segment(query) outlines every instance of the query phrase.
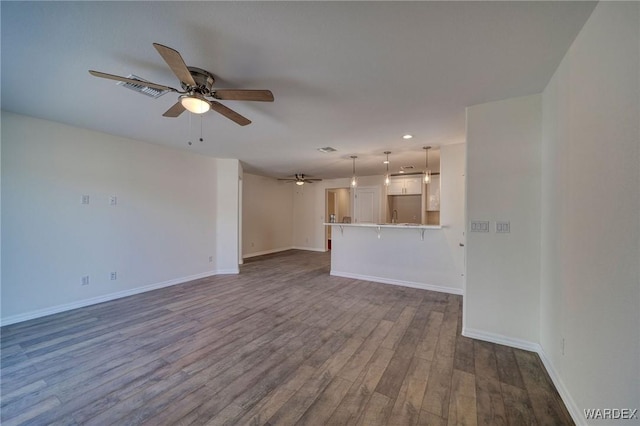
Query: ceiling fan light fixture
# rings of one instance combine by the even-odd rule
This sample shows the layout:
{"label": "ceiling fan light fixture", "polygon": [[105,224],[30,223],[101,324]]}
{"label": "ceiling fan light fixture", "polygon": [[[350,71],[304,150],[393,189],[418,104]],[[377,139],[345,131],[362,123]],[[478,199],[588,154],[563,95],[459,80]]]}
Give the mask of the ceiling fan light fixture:
{"label": "ceiling fan light fixture", "polygon": [[205,113],[210,110],[211,106],[209,102],[201,96],[197,95],[182,95],[180,98],[180,102],[185,109],[192,113],[197,114],[201,114]]}
{"label": "ceiling fan light fixture", "polygon": [[294,183],[296,183],[296,185],[300,186],[304,185],[305,182],[301,180],[298,180]]}

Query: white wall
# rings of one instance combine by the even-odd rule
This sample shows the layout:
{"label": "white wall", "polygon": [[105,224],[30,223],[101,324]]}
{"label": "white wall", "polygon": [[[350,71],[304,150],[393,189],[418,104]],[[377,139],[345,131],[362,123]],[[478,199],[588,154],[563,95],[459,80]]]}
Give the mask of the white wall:
{"label": "white wall", "polygon": [[243,182],[243,208],[242,212],[243,232],[243,257],[249,257],[289,249],[293,247],[293,195],[292,184],[271,178],[244,173]]}
{"label": "white wall", "polygon": [[[468,108],[468,138],[468,220],[511,220],[511,235],[468,233],[467,274],[464,322],[467,335],[538,350],[576,423],[611,424],[604,421],[586,421],[583,409],[638,408],[640,401],[640,30],[640,3],[600,2],[566,54],[542,95],[506,100]],[[626,423],[639,424],[638,418]]]}
{"label": "white wall", "polygon": [[[625,3],[600,2],[569,50],[543,94],[542,181],[541,335],[540,342],[547,357],[571,399],[570,403],[583,421],[582,410],[586,408],[640,408],[640,126],[640,29],[640,5],[636,2]],[[566,341],[562,355],[562,338]]]}
{"label": "white wall", "polygon": [[336,221],[342,221],[345,216],[351,216],[352,212],[351,205],[351,193],[350,189],[340,188],[335,191],[337,195],[337,210]]}
{"label": "white wall", "polygon": [[235,159],[216,159],[217,170],[215,191],[217,208],[216,213],[216,272],[220,274],[231,274],[238,273],[240,260],[239,251],[240,227],[240,185],[242,173],[239,161]]}
{"label": "white wall", "polygon": [[[227,203],[228,197],[237,196],[237,174],[231,175],[233,169],[237,170],[237,160],[219,160],[159,146],[14,114],[2,111],[2,323],[6,324],[212,274],[237,267],[237,253],[229,255],[229,246],[237,246],[237,203]],[[81,286],[81,276],[90,275],[90,285]],[[90,195],[90,205],[81,205],[81,196]],[[117,206],[109,206],[109,196],[117,196]],[[117,280],[111,282],[109,274],[117,271]]]}
{"label": "white wall", "polygon": [[327,187],[324,181],[311,184],[307,184],[299,186],[294,184],[291,189],[293,193],[293,244],[294,248],[318,251],[325,251],[325,230],[322,224],[325,220],[325,190]]}
{"label": "white wall", "polygon": [[[488,233],[468,232],[467,237],[467,267],[464,314],[464,326],[466,335],[490,334],[530,342],[539,342],[540,204],[540,148],[541,126],[541,95],[533,95],[474,106],[467,109],[467,221],[480,220],[492,222]],[[495,234],[495,220],[510,221],[510,234]]]}
{"label": "white wall", "polygon": [[465,244],[465,192],[466,144],[455,144],[440,147],[439,154],[441,175],[440,176],[440,222],[443,227],[444,241],[439,249],[443,251],[451,266],[450,278],[451,286],[458,289],[462,289],[464,285],[465,257],[465,248],[459,244]]}

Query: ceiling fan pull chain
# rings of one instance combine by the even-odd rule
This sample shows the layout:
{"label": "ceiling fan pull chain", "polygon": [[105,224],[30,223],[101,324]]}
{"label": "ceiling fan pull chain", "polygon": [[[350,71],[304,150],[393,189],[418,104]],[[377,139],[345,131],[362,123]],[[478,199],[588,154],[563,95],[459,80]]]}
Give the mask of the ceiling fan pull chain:
{"label": "ceiling fan pull chain", "polygon": [[188,141],[188,145],[191,146],[192,144],[192,114],[188,114],[188,127],[189,125],[188,134],[189,136]]}
{"label": "ceiling fan pull chain", "polygon": [[200,115],[200,136],[199,141],[202,142],[203,142],[203,122],[202,115]]}

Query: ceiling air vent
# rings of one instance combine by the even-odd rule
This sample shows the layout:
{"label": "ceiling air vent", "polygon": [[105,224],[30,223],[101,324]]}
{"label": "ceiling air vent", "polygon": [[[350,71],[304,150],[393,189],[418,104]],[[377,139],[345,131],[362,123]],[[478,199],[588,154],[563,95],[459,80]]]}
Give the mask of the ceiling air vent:
{"label": "ceiling air vent", "polygon": [[317,150],[321,152],[326,153],[335,152],[336,150],[335,148],[329,147],[324,147],[322,148],[318,148]]}
{"label": "ceiling air vent", "polygon": [[[116,84],[143,94],[153,98],[158,98],[168,92],[168,91],[148,87],[143,85],[139,85],[126,82],[119,82]],[[144,82],[149,82],[137,76],[130,74],[127,78]]]}

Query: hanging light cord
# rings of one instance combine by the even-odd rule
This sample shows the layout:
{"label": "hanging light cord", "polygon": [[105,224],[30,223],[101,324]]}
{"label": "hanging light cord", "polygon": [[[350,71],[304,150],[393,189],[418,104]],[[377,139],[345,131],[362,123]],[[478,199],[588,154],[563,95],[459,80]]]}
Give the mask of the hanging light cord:
{"label": "hanging light cord", "polygon": [[386,156],[386,160],[385,162],[386,166],[385,185],[387,185],[387,187],[390,183],[389,172],[389,154],[392,152],[388,151],[383,152]]}
{"label": "hanging light cord", "polygon": [[353,165],[352,169],[353,171],[351,183],[351,186],[355,188],[357,185],[356,175],[355,162],[357,156],[352,155],[351,157],[352,159]]}
{"label": "hanging light cord", "polygon": [[424,183],[427,184],[431,182],[431,173],[428,166],[428,153],[431,148],[430,146],[426,146],[422,148],[425,150],[425,166],[424,179]]}

